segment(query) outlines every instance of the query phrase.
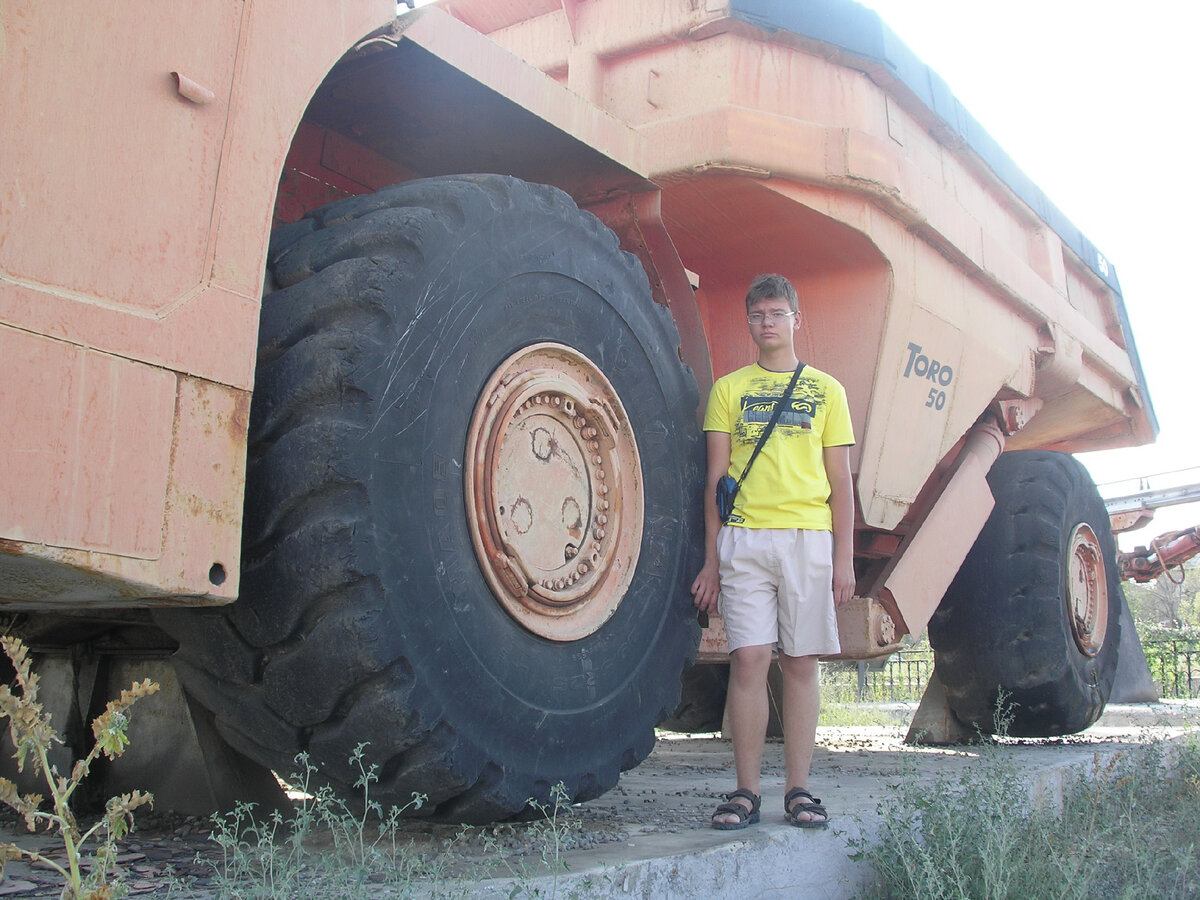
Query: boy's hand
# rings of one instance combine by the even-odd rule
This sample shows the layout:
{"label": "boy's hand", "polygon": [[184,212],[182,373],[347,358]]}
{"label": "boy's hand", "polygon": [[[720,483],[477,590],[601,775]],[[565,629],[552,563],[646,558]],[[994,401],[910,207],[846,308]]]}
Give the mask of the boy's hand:
{"label": "boy's hand", "polygon": [[833,587],[834,600],[836,605],[842,605],[849,602],[854,596],[856,581],[852,562],[840,564],[835,562],[834,568]]}
{"label": "boy's hand", "polygon": [[718,563],[714,560],[706,563],[694,580],[690,590],[694,598],[694,605],[701,611],[707,614],[715,612],[720,589],[720,580]]}

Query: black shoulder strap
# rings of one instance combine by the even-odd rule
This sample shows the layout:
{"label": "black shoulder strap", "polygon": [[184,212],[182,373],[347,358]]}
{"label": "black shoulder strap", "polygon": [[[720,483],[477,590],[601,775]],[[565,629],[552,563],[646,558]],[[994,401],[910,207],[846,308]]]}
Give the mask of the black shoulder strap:
{"label": "black shoulder strap", "polygon": [[776,404],[771,417],[760,436],[751,456],[737,481],[737,485],[739,489],[754,462],[778,420],[791,395],[799,375],[805,364],[801,361],[798,365],[789,382],[784,393]]}

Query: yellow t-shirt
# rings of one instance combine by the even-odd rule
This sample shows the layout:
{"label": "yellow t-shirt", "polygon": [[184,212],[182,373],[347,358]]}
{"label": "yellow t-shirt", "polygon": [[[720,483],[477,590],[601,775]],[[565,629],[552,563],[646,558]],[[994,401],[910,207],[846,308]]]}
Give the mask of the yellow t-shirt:
{"label": "yellow t-shirt", "polygon": [[[854,444],[854,436],[844,389],[831,375],[806,365],[801,371],[789,401],[738,492],[733,514],[726,524],[752,528],[786,528],[832,530],[832,516],[828,501],[831,490],[824,466],[823,448]],[[703,430],[725,432],[731,435],[731,458],[728,474],[737,480],[749,460],[760,435],[791,378],[792,372],[772,372],[754,363],[718,379],[711,390]]]}

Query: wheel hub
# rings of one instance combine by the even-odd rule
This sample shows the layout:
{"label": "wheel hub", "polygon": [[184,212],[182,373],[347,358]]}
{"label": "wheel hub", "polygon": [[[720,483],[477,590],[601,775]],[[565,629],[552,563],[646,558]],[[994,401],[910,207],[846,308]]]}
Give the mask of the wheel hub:
{"label": "wheel hub", "polygon": [[578,351],[557,343],[540,343],[519,351],[501,364],[480,394],[468,436],[465,479],[468,522],[481,571],[501,605],[528,630],[550,640],[574,641],[596,631],[616,611],[634,573],[641,541],[643,502],[640,462],[633,431],[619,397],[600,369]]}
{"label": "wheel hub", "polygon": [[1104,556],[1100,543],[1093,529],[1085,523],[1081,523],[1073,530],[1068,550],[1068,594],[1066,601],[1075,641],[1082,652],[1091,657],[1097,656],[1104,644],[1107,629],[1108,607],[1107,581]]}

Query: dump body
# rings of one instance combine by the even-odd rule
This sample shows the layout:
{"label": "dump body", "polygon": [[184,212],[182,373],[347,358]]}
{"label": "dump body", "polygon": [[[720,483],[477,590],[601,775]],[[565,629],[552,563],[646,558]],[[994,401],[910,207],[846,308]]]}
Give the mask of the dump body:
{"label": "dump body", "polygon": [[[1157,431],[1113,268],[1007,159],[940,81],[873,14],[846,0],[799,4],[777,0],[520,0],[449,0],[396,17],[391,0],[321,0],[299,15],[287,0],[198,4],[184,29],[170,12],[71,9],[23,0],[5,5],[0,26],[0,112],[13,127],[0,147],[0,355],[6,369],[0,399],[0,607],[27,612],[231,605],[241,591],[243,510],[274,496],[271,482],[246,499],[247,443],[268,247],[339,221],[316,207],[425,177],[490,172],[559,188],[602,221],[645,270],[649,304],[667,308],[701,403],[712,380],[756,358],[743,322],[745,286],[760,272],[780,272],[798,286],[804,320],[798,355],[845,384],[853,420],[858,600],[839,613],[844,656],[874,658],[923,630],[993,509],[987,474],[1003,449],[1093,450],[1149,442]],[[683,513],[657,511],[638,524],[636,548],[621,565],[676,568],[670,602],[687,606],[684,558],[664,528]],[[521,599],[530,590],[501,541],[475,540],[476,562]],[[409,485],[458,476],[469,434],[442,446],[432,470],[399,454]],[[634,461],[677,432],[675,420],[623,439]],[[588,649],[562,683],[592,685],[597,661]],[[240,642],[263,616],[232,607],[229,618]],[[636,472],[629,483],[699,474],[682,461],[678,472]],[[463,550],[433,531],[420,553]],[[702,409],[673,410],[696,440]],[[722,653],[720,624],[706,632],[701,654]],[[487,512],[487,471],[467,503]],[[448,508],[437,491],[430,495],[431,530]],[[464,570],[451,566],[432,587],[449,590]],[[592,629],[624,606],[611,595]],[[271,765],[256,736],[245,752]],[[312,731],[306,712],[287,728]],[[288,287],[268,274],[265,294]]]}

